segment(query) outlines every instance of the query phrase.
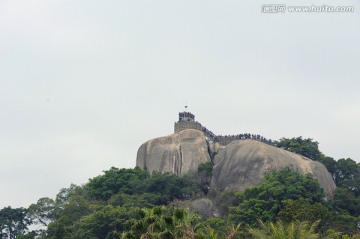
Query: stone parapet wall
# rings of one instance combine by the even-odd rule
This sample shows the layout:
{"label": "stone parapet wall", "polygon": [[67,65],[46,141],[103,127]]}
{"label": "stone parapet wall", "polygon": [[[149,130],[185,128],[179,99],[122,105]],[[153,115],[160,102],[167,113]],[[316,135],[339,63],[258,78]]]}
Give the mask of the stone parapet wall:
{"label": "stone parapet wall", "polygon": [[218,141],[220,144],[221,145],[225,146],[232,142],[236,140],[240,140],[234,137],[222,137],[224,138],[220,138]]}
{"label": "stone parapet wall", "polygon": [[178,121],[180,122],[176,122],[174,126],[174,133],[177,133],[184,130],[189,129],[193,129],[197,130],[202,131],[202,125],[198,122],[192,122],[182,121]]}

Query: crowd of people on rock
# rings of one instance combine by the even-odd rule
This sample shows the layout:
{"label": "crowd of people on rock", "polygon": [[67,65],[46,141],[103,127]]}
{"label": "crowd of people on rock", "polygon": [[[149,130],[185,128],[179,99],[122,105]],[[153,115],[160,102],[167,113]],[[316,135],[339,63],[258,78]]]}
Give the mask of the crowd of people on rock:
{"label": "crowd of people on rock", "polygon": [[204,134],[208,137],[209,137],[215,142],[225,142],[237,140],[243,140],[250,139],[255,140],[271,145],[276,145],[276,142],[266,138],[262,136],[257,134],[253,134],[247,133],[235,135],[216,135],[211,131],[206,128],[207,127],[202,127],[202,130]]}
{"label": "crowd of people on rock", "polygon": [[182,118],[187,117],[188,118],[195,119],[195,117],[192,113],[188,112],[180,112],[179,115],[179,121],[183,120],[182,119]]}
{"label": "crowd of people on rock", "polygon": [[225,141],[230,140],[230,141],[237,140],[243,140],[250,139],[255,140],[271,145],[275,145],[275,142],[270,139],[266,139],[266,138],[260,135],[256,134],[244,133],[245,134],[231,135],[224,135],[226,136],[219,135],[214,138],[214,141],[217,142]]}
{"label": "crowd of people on rock", "polygon": [[213,133],[213,132],[209,130],[205,127],[202,127],[202,130],[205,135],[213,139],[217,136]]}

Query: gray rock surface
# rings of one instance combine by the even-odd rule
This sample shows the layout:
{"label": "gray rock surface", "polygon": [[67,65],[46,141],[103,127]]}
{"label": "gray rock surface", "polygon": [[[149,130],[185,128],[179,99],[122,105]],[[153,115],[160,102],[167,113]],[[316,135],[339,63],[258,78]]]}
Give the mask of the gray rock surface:
{"label": "gray rock surface", "polygon": [[213,202],[208,198],[202,198],[192,201],[191,208],[192,211],[196,212],[202,216],[207,217],[218,217],[219,215],[219,213]]}
{"label": "gray rock surface", "polygon": [[211,155],[211,158],[213,158],[224,148],[226,147],[224,146],[223,146],[217,142],[215,143],[213,143],[209,145],[209,151]]}
{"label": "gray rock surface", "polygon": [[302,174],[310,173],[319,181],[320,185],[326,192],[327,198],[332,199],[336,186],[331,176],[324,165],[318,162],[309,159],[300,155],[272,146],[253,140],[243,140],[232,142],[219,152],[215,157],[215,166],[214,166],[211,186],[211,190],[217,191],[230,190],[242,191],[248,187],[259,184],[261,179],[269,172],[275,170],[279,170],[287,167]]}
{"label": "gray rock surface", "polygon": [[189,129],[168,136],[152,139],[141,145],[137,153],[136,165],[141,168],[146,169],[150,172],[169,172],[180,176],[190,172],[197,172],[199,164],[211,161],[206,140],[204,135],[201,131]]}

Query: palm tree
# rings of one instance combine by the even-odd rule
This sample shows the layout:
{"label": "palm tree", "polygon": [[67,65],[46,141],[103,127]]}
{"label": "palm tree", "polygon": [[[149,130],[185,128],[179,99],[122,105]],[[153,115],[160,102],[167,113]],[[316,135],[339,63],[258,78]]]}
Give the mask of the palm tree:
{"label": "palm tree", "polygon": [[320,221],[319,220],[311,224],[307,222],[295,221],[285,225],[282,221],[278,221],[275,223],[271,223],[265,224],[261,221],[259,221],[260,225],[260,229],[249,229],[249,233],[257,239],[319,239],[319,234],[314,232]]}
{"label": "palm tree", "polygon": [[199,224],[199,215],[190,213],[188,210],[176,208],[177,209],[168,209],[165,207],[157,207],[149,209],[142,209],[139,211],[140,219],[131,221],[132,226],[130,231],[123,233],[121,238],[124,239],[140,238],[141,239],[175,239],[179,238],[192,239],[198,238],[200,234],[200,230],[204,228],[200,222]]}
{"label": "palm tree", "polygon": [[235,237],[238,233],[239,231],[240,233],[241,227],[240,228],[241,224],[238,224],[236,227],[232,226],[232,227],[229,234],[227,235],[226,239],[234,239]]}
{"label": "palm tree", "polygon": [[171,212],[172,217],[175,225],[175,232],[176,238],[196,239],[198,232],[200,232],[204,228],[203,224],[198,221],[200,221],[200,217],[196,214],[188,212],[190,210],[177,208],[175,210]]}
{"label": "palm tree", "polygon": [[139,219],[130,221],[131,226],[131,230],[127,232],[124,232],[121,237],[123,239],[130,239],[134,238],[149,239],[158,238],[158,234],[157,236],[156,233],[159,229],[161,226],[159,222],[159,218],[161,217],[163,209],[160,207],[156,207],[150,209],[144,208],[139,210],[139,214],[140,218]]}

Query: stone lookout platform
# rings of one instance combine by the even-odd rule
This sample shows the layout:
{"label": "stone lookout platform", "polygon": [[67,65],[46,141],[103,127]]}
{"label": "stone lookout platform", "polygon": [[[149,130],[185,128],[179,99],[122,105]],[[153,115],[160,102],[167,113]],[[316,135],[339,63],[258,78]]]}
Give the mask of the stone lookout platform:
{"label": "stone lookout platform", "polygon": [[188,129],[195,129],[201,131],[202,131],[202,125],[198,122],[195,121],[195,115],[189,112],[185,112],[185,111],[179,113],[179,118],[178,122],[175,123],[174,128],[174,133],[178,133],[181,131]]}

